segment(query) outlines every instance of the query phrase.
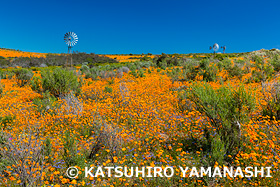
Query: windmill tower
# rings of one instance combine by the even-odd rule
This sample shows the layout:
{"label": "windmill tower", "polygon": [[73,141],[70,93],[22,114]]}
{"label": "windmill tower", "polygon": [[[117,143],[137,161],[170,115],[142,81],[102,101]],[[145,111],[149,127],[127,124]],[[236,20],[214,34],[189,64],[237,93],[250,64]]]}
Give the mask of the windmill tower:
{"label": "windmill tower", "polygon": [[221,49],[223,49],[223,54],[225,54],[226,46],[222,46]]}
{"label": "windmill tower", "polygon": [[67,32],[64,36],[64,40],[68,46],[68,54],[67,58],[66,67],[68,66],[68,57],[70,53],[71,59],[71,68],[72,66],[72,55],[71,50],[74,45],[76,45],[77,41],[78,43],[78,38],[76,34],[77,33],[71,32]]}

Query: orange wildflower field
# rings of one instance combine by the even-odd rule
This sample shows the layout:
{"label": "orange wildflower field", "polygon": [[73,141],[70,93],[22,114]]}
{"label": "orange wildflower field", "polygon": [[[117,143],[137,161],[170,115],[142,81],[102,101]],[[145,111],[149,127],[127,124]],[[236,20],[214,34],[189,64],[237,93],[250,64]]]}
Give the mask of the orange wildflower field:
{"label": "orange wildflower field", "polygon": [[4,49],[0,49],[0,56],[5,57],[46,57],[46,54],[45,53],[41,53],[27,52],[20,51],[14,50]]}
{"label": "orange wildflower field", "polygon": [[[57,69],[45,67],[34,70],[17,68],[1,70],[0,123],[1,132],[0,137],[0,186],[164,186],[280,186],[279,164],[280,160],[280,83],[277,54],[267,52],[263,55],[255,54],[227,57],[221,55],[216,57],[185,57],[151,56],[151,62],[141,62],[134,60],[127,64],[128,68],[104,69],[90,68],[86,66],[64,69],[60,67],[59,74],[54,74]],[[159,167],[163,170],[167,167],[174,167],[173,177],[131,177],[85,176],[85,167],[118,167]],[[189,177],[181,174],[179,167],[188,167],[187,174],[194,167],[231,167],[236,168],[241,167],[245,175],[244,167],[271,167],[271,177],[252,176],[224,177],[195,176]],[[78,177],[71,178],[67,173],[69,167],[78,168]],[[106,55],[126,63],[131,56],[119,56]],[[16,56],[21,54],[1,51],[0,56]],[[56,75],[64,76],[68,73],[76,79],[56,78]],[[31,79],[24,78],[32,72]],[[53,85],[47,82],[53,78]]]}

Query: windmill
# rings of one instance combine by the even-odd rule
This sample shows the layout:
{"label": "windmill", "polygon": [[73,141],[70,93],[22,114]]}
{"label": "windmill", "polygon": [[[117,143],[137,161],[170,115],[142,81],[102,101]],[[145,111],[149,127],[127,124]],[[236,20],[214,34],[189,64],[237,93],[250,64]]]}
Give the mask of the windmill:
{"label": "windmill", "polygon": [[[78,38],[76,34],[77,33],[71,32],[67,32],[64,36],[64,40],[68,46],[68,56],[70,53],[71,55],[71,50],[74,45],[76,45],[77,41],[78,43]],[[67,59],[66,66],[68,66],[68,57],[67,55]],[[71,56],[71,68],[72,66],[72,54]]]}
{"label": "windmill", "polygon": [[225,54],[226,46],[221,46],[221,49],[223,49],[223,54]]}
{"label": "windmill", "polygon": [[213,48],[214,54],[218,51],[219,47],[220,46],[216,43],[212,46],[210,46],[210,50],[212,50]]}

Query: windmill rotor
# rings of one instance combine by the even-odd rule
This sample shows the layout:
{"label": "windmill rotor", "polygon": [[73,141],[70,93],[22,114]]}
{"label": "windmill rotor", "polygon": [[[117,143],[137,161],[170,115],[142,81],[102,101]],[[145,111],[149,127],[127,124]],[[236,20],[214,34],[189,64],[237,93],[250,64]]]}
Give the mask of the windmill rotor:
{"label": "windmill rotor", "polygon": [[216,42],[213,46],[213,49],[215,52],[219,50],[219,46]]}
{"label": "windmill rotor", "polygon": [[73,32],[67,32],[64,36],[64,40],[68,46],[68,47],[72,47],[77,44],[78,40],[77,34]]}

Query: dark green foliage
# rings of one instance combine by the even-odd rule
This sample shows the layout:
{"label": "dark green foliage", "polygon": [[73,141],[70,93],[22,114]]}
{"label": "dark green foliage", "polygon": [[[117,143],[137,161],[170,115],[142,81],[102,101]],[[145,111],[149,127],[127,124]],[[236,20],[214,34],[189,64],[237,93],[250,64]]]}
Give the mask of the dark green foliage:
{"label": "dark green foliage", "polygon": [[183,67],[183,71],[184,77],[187,81],[190,80],[194,80],[197,75],[199,71],[199,66],[197,62],[195,61],[188,61]]}
{"label": "dark green foliage", "polygon": [[228,55],[226,54],[215,54],[214,59],[218,59],[218,60],[222,61],[227,58],[228,58]]}
{"label": "dark green foliage", "polygon": [[178,57],[172,57],[172,55],[169,56],[163,53],[161,56],[158,56],[153,59],[153,63],[158,67],[164,69],[168,68],[166,67],[178,66],[182,64],[183,63],[183,59],[182,59]]}
{"label": "dark green foliage", "polygon": [[3,79],[11,79],[15,74],[13,71],[5,70],[0,70],[0,78]]}
{"label": "dark green foliage", "polygon": [[270,61],[271,65],[273,66],[275,71],[278,72],[280,71],[280,55],[275,55]]}
{"label": "dark green foliage", "polygon": [[141,77],[145,77],[143,69],[139,69],[141,70],[138,70],[138,76]]}
{"label": "dark green foliage", "polygon": [[1,121],[0,129],[1,129],[4,128],[2,129],[10,128],[13,123],[14,119],[15,121],[15,116],[13,116],[7,115],[9,116],[0,117],[0,123]]}
{"label": "dark green foliage", "polygon": [[263,95],[267,103],[265,106],[261,106],[263,107],[262,114],[264,116],[268,116],[272,119],[275,117],[276,120],[280,120],[280,84],[279,82],[275,82],[274,85],[273,83],[269,89],[267,84],[262,84],[263,90]]}
{"label": "dark green foliage", "polygon": [[54,111],[58,106],[58,104],[54,101],[57,101],[57,99],[47,91],[46,93],[43,93],[43,98],[37,98],[33,99],[33,103],[37,111],[42,115],[47,112],[49,113],[53,112],[52,113],[56,112]]}
{"label": "dark green foliage", "polygon": [[43,155],[49,157],[45,160],[49,163],[52,163],[52,159],[53,160],[51,156],[52,150],[53,149],[52,146],[50,138],[46,138],[44,142],[44,151]]}
{"label": "dark green foliage", "polygon": [[181,69],[177,67],[178,68],[174,68],[171,72],[168,72],[168,75],[171,77],[172,81],[172,82],[177,81],[180,79],[180,75],[182,74],[181,71]]}
{"label": "dark green foliage", "polygon": [[130,71],[130,75],[131,74],[136,78],[141,77],[145,77],[144,70],[142,69],[140,69],[136,71]]}
{"label": "dark green foliage", "polygon": [[147,56],[143,56],[145,57],[141,57],[140,60],[141,61],[148,61],[152,60],[152,58]]}
{"label": "dark green foliage", "polygon": [[137,67],[134,63],[130,63],[129,65],[128,63],[128,67],[131,71],[135,71],[137,68]]}
{"label": "dark green foliage", "polygon": [[42,76],[42,87],[44,92],[48,91],[51,94],[56,97],[63,96],[64,96],[73,91],[74,94],[79,94],[81,90],[80,91],[81,85],[82,87],[81,81],[78,77],[73,71],[69,71],[65,69],[61,68],[57,68],[52,71],[48,70],[44,71],[43,70],[41,74]]}
{"label": "dark green foliage", "polygon": [[113,91],[113,89],[111,87],[105,86],[105,90],[104,91],[108,93],[112,93]]}
{"label": "dark green foliage", "polygon": [[[238,153],[237,147],[241,147],[241,124],[247,121],[250,114],[255,106],[253,96],[245,90],[243,86],[237,88],[229,88],[224,86],[215,91],[210,85],[204,83],[203,85],[195,84],[190,88],[186,90],[186,98],[193,102],[195,105],[197,110],[203,114],[208,120],[211,125],[215,128],[219,138],[215,140],[218,147],[224,144],[224,148],[228,154],[235,155]],[[213,142],[211,138],[209,142]],[[218,139],[220,139],[220,143]],[[212,147],[213,150],[213,144]]]}
{"label": "dark green foliage", "polygon": [[83,63],[83,64],[79,70],[80,70],[82,74],[85,74],[90,72],[90,68],[88,67],[88,63]]}
{"label": "dark green foliage", "polygon": [[241,78],[244,73],[244,72],[240,66],[239,64],[234,64],[234,65],[227,68],[227,72],[228,71],[230,77],[236,77]]}
{"label": "dark green foliage", "polygon": [[4,89],[1,83],[0,85],[0,97],[1,97]]}
{"label": "dark green foliage", "polygon": [[200,70],[199,74],[203,76],[203,80],[208,81],[215,81],[217,77],[216,75],[218,71],[218,68],[212,64],[210,66],[210,61],[209,59],[205,59],[200,62]]}
{"label": "dark green foliage", "polygon": [[77,145],[77,143],[74,136],[69,133],[71,132],[67,131],[65,134],[63,141],[63,156],[62,154],[63,159],[68,167],[77,165],[81,165],[84,164],[84,161],[82,156],[78,154]]}
{"label": "dark green foliage", "polygon": [[225,69],[227,69],[231,67],[231,59],[227,58],[222,59],[224,60],[218,62],[218,64],[217,64],[220,70]]}
{"label": "dark green foliage", "polygon": [[34,74],[31,70],[26,69],[22,68],[18,69],[14,69],[16,70],[14,71],[17,79],[18,85],[22,87],[23,86],[27,84],[32,78]]}
{"label": "dark green foliage", "polygon": [[31,78],[30,85],[32,89],[33,90],[39,93],[41,92],[40,84],[41,80],[41,78],[36,76],[34,76],[32,80]]}
{"label": "dark green foliage", "polygon": [[0,68],[7,68],[8,67],[10,63],[9,59],[5,58],[1,56],[0,57]]}
{"label": "dark green foliage", "polygon": [[94,67],[90,69],[88,69],[90,70],[86,72],[85,77],[86,79],[91,78],[93,80],[97,80],[97,78],[100,74],[100,70],[98,68]]}
{"label": "dark green foliage", "polygon": [[256,82],[264,81],[272,77],[274,71],[274,67],[269,63],[265,63],[264,58],[256,55],[252,57],[252,61],[253,59],[255,63],[254,66],[257,70],[253,71],[252,74],[252,79]]}

